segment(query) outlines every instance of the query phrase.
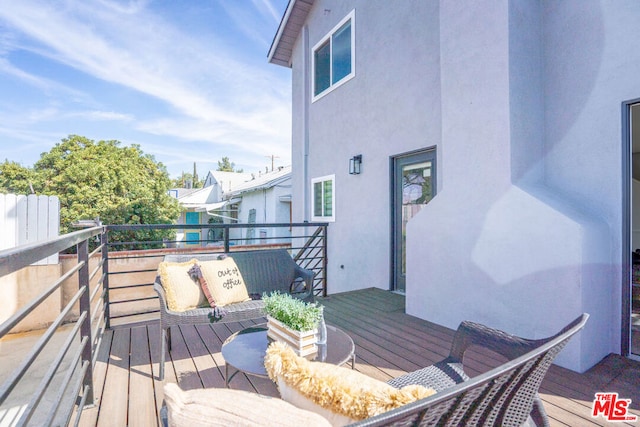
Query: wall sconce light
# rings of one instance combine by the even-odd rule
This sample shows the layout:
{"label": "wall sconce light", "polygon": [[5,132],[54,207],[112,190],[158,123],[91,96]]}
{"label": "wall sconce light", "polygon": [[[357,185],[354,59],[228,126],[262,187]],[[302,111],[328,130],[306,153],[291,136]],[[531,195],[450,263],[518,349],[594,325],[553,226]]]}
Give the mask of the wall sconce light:
{"label": "wall sconce light", "polygon": [[356,175],[361,174],[362,155],[356,155],[349,160],[349,174]]}

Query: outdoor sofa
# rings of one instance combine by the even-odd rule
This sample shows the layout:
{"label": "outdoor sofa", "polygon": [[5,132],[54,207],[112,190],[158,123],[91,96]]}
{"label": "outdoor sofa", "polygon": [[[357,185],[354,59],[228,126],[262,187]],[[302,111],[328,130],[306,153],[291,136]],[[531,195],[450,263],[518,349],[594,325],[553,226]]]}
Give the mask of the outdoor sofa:
{"label": "outdoor sofa", "polygon": [[[249,295],[259,296],[274,291],[289,293],[297,298],[307,301],[313,300],[313,281],[314,273],[301,267],[296,263],[285,249],[274,249],[243,252],[233,252],[225,254],[173,254],[164,256],[164,262],[173,263],[183,263],[195,259],[199,261],[207,261],[216,260],[226,257],[232,258],[240,271]],[[167,296],[163,287],[161,277],[157,276],[153,288],[158,294],[160,306],[161,342],[160,379],[164,379],[165,345],[171,350],[171,326],[202,324],[202,323],[225,323],[236,322],[264,317],[263,304],[262,300],[257,299],[225,305],[221,311],[210,307],[202,307],[180,312],[170,310],[167,301]]]}
{"label": "outdoor sofa", "polygon": [[[585,326],[589,314],[582,314],[553,336],[538,340],[528,340],[472,322],[462,322],[456,332],[449,357],[433,365],[393,379],[387,383],[395,387],[417,384],[436,390],[436,394],[356,422],[350,425],[359,427],[372,426],[549,426],[549,421],[538,394],[539,387],[554,359],[572,337]],[[214,407],[218,395],[222,396],[228,393],[245,393],[237,396],[264,405],[259,396],[252,393],[217,389],[182,391],[172,384],[165,387],[165,399],[170,398],[173,421],[178,425],[186,425],[185,420],[189,420],[190,426],[197,425],[199,420],[215,420],[220,409]],[[471,379],[464,373],[463,356],[470,346],[480,346],[494,351],[507,358],[506,362]],[[280,425],[287,425],[281,414],[280,418],[261,419],[261,425],[267,425],[271,422]],[[168,406],[163,406],[160,414],[163,425],[168,425]],[[175,395],[191,393],[190,397],[176,405]],[[265,362],[274,366],[283,366],[284,358]],[[291,371],[276,380],[280,387],[282,378],[294,376]],[[292,407],[299,419],[302,406]],[[263,410],[262,415],[266,417],[276,412]],[[323,425],[328,420],[324,418],[320,423],[306,425]],[[222,412],[229,413],[223,406]],[[236,400],[235,405],[243,405]],[[271,357],[269,349],[267,359]]]}

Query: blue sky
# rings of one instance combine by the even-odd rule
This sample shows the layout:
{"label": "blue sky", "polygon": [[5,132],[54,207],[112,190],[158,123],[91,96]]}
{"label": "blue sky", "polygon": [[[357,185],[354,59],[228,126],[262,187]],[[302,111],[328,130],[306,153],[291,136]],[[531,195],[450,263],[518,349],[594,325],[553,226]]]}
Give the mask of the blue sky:
{"label": "blue sky", "polygon": [[217,167],[217,161],[225,156],[246,172],[263,170],[275,155],[275,165],[290,165],[291,115],[291,70],[267,63],[267,53],[287,4],[284,0],[0,0],[0,161],[9,160],[30,166],[62,139],[73,133],[97,140],[119,140],[124,145],[139,144],[143,151],[164,164],[172,177],[192,170],[195,161],[200,176]]}

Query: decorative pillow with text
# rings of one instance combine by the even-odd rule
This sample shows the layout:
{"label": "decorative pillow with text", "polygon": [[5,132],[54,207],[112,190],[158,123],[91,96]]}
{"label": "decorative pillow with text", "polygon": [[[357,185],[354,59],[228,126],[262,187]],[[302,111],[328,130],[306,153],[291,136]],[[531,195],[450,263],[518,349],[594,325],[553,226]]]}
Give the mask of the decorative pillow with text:
{"label": "decorative pillow with text", "polygon": [[203,276],[209,289],[210,294],[217,306],[223,306],[229,304],[246,301],[250,300],[245,283],[242,277],[241,273],[232,257],[226,257],[223,259],[198,262]]}

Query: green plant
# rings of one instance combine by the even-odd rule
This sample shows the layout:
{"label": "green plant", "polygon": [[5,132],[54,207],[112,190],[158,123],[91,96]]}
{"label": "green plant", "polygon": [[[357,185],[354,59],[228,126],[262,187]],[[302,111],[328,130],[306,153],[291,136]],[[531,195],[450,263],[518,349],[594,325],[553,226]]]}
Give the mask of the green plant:
{"label": "green plant", "polygon": [[264,309],[267,314],[293,330],[300,331],[307,331],[316,328],[322,316],[322,307],[314,303],[308,303],[294,298],[287,294],[283,294],[276,291],[267,295],[263,295]]}

